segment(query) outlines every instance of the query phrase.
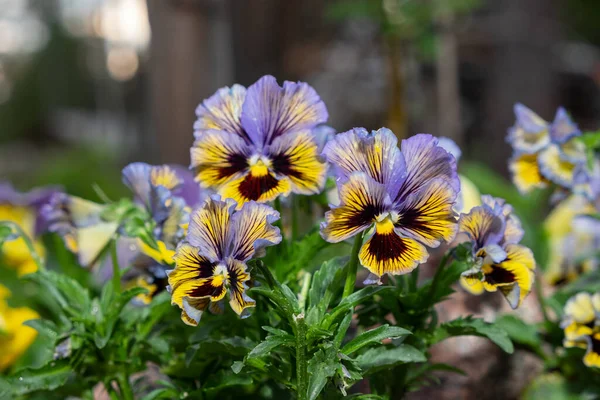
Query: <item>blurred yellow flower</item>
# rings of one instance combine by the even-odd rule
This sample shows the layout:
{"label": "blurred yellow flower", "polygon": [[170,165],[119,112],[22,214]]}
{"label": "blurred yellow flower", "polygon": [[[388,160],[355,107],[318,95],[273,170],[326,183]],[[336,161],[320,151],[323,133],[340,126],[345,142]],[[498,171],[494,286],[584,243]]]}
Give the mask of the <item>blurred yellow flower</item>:
{"label": "blurred yellow flower", "polygon": [[6,298],[10,296],[10,291],[0,284],[0,350],[0,371],[4,370],[11,365],[25,352],[37,336],[37,331],[29,326],[23,325],[25,321],[39,318],[39,315],[32,309],[26,307],[12,308],[7,305]]}
{"label": "blurred yellow flower", "polygon": [[[40,256],[44,257],[44,248],[40,241],[34,240],[36,217],[35,209],[23,206],[7,204],[0,204],[0,221],[11,221],[18,225],[29,238],[34,241],[34,247]],[[37,266],[23,238],[18,239],[5,242],[1,250],[3,260],[5,265],[15,269],[20,276],[37,271]]]}

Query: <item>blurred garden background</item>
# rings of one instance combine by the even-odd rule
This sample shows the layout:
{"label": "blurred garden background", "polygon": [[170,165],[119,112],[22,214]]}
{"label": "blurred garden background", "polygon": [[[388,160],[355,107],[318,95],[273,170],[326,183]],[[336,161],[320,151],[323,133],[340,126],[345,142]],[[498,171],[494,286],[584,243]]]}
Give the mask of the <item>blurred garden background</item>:
{"label": "blurred garden background", "polygon": [[[527,244],[533,248],[542,270],[547,252],[542,223],[548,209],[547,192],[537,192],[527,197],[520,196],[508,178],[507,162],[512,150],[505,140],[507,129],[514,124],[513,103],[521,102],[551,121],[558,106],[564,106],[583,130],[596,130],[600,125],[600,2],[594,0],[91,0],[0,0],[0,181],[10,180],[20,190],[48,184],[60,185],[69,193],[99,202],[98,187],[111,199],[130,194],[121,183],[120,169],[131,161],[188,165],[196,106],[219,88],[237,83],[248,85],[267,73],[280,80],[307,81],[321,95],[330,113],[329,125],[341,132],[359,125],[371,130],[387,125],[400,139],[422,131],[451,138],[463,149],[459,168],[482,192],[500,196],[512,203],[524,221]],[[526,355],[505,360],[481,363],[482,352],[467,361],[476,345],[497,352],[481,338],[463,338],[447,342],[454,352],[439,351],[438,359],[461,367],[470,375],[444,382],[447,398],[463,398],[465,384],[472,398],[513,398],[519,385],[514,380],[527,380],[542,368]],[[505,306],[499,297],[482,297],[448,309],[448,314],[483,313]],[[504,382],[496,394],[483,395],[496,380]],[[536,306],[522,309],[523,313],[536,313]],[[462,364],[451,357],[462,357]]]}

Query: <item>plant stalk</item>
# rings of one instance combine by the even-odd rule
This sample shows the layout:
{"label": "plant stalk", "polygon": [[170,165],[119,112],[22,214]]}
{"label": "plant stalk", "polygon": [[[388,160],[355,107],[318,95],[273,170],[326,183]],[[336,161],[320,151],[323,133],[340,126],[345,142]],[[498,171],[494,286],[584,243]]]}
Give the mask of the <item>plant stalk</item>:
{"label": "plant stalk", "polygon": [[347,274],[342,298],[345,298],[354,292],[354,286],[355,288],[357,270],[359,259],[359,252],[362,245],[362,234],[358,234],[355,239],[352,250],[349,262],[347,268]]}
{"label": "plant stalk", "polygon": [[113,287],[115,293],[121,293],[121,282],[120,267],[118,262],[117,247],[117,242],[116,238],[112,240],[111,251],[111,256],[113,276],[112,275]]}
{"label": "plant stalk", "polygon": [[307,362],[306,347],[307,349],[306,337],[308,328],[305,321],[304,314],[300,314],[294,317],[296,325],[296,367],[297,389],[297,396],[298,400],[306,400],[308,395],[308,377]]}
{"label": "plant stalk", "polygon": [[437,290],[437,286],[439,285],[439,280],[442,274],[442,272],[445,268],[452,254],[452,251],[447,251],[444,255],[437,269],[432,281],[430,288],[430,293],[429,298],[431,302],[429,306],[433,306],[435,304],[434,295]]}
{"label": "plant stalk", "polygon": [[117,379],[120,390],[121,398],[124,400],[135,400],[134,395],[129,380],[129,375],[124,371],[117,375]]}

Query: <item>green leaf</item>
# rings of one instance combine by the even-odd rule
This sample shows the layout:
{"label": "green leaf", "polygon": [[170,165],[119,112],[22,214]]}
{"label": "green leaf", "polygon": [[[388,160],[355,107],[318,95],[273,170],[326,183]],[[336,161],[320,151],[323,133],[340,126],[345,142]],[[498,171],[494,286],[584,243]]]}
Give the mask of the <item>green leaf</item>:
{"label": "green leaf", "polygon": [[33,320],[29,320],[24,322],[23,324],[31,327],[35,329],[41,336],[50,341],[55,342],[57,339],[59,334],[59,330],[57,326],[53,322],[49,320],[39,319],[35,319]]}
{"label": "green leaf", "polygon": [[4,242],[7,241],[12,240],[14,237],[12,230],[10,226],[4,225],[0,222],[0,249],[1,249]]}
{"label": "green leaf", "polygon": [[395,289],[391,286],[368,286],[355,292],[343,299],[325,318],[322,326],[326,329],[340,316],[346,312],[350,308],[360,304],[364,300],[378,293]]}
{"label": "green leaf", "polygon": [[[548,400],[580,400],[586,398],[584,393],[575,393],[569,390],[569,385],[565,378],[558,373],[550,373],[537,376],[523,394],[522,399],[527,400],[537,400],[541,399]],[[596,398],[593,395],[588,398]]]}
{"label": "green leaf", "polygon": [[159,388],[161,389],[156,389],[144,396],[141,400],[153,400],[170,399],[179,398],[179,392],[172,388]]}
{"label": "green leaf", "polygon": [[73,375],[73,371],[66,361],[55,362],[53,361],[39,369],[25,369],[17,372],[15,376],[8,379],[8,381],[11,385],[14,395],[22,395],[40,390],[53,390],[65,384],[68,379]]}
{"label": "green leaf", "polygon": [[485,322],[481,319],[475,319],[471,317],[460,318],[441,325],[435,330],[430,339],[430,344],[435,344],[447,338],[457,336],[475,336],[486,337],[499,346],[503,350],[508,353],[512,353],[514,349],[513,345],[506,331],[499,326]]}
{"label": "green leaf", "polygon": [[[97,347],[100,349],[104,348],[112,335],[115,326],[123,308],[136,296],[147,292],[146,288],[134,287],[120,294],[111,302],[100,302],[100,307],[104,318],[97,320],[96,326],[96,330],[94,333],[94,341]],[[106,292],[110,297],[110,289]]]}
{"label": "green leaf", "polygon": [[215,374],[212,374],[208,380],[204,383],[203,388],[203,392],[209,396],[213,395],[224,389],[234,386],[243,386],[252,384],[252,378],[247,375],[240,375],[232,373],[232,371],[222,370]]}
{"label": "green leaf", "polygon": [[373,348],[360,355],[355,359],[358,365],[365,373],[369,373],[379,369],[388,368],[401,364],[410,363],[425,362],[427,359],[423,353],[414,347],[406,344],[393,348],[382,346]]}
{"label": "green leaf", "polygon": [[328,307],[333,295],[332,291],[330,288],[333,282],[339,289],[343,284],[343,280],[335,280],[337,273],[341,270],[343,270],[348,261],[348,257],[337,257],[323,263],[319,269],[314,273],[311,287],[309,293],[309,307],[321,307],[325,309]]}
{"label": "green leaf", "polygon": [[359,335],[346,344],[342,349],[342,353],[349,355],[367,345],[374,343],[380,343],[383,339],[404,337],[411,334],[411,332],[402,328],[394,326],[389,326],[387,324],[365,332]]}
{"label": "green leaf", "polygon": [[417,390],[423,384],[419,384],[424,381],[429,377],[431,372],[438,371],[444,371],[453,372],[464,376],[468,375],[460,369],[446,364],[440,363],[430,364],[426,363],[415,369],[411,369],[408,374],[405,381],[405,385],[412,391]]}
{"label": "green leaf", "polygon": [[247,359],[261,357],[266,355],[276,348],[280,346],[295,346],[295,339],[290,335],[286,336],[267,336],[264,341],[260,343],[248,354]]}
{"label": "green leaf", "polygon": [[352,308],[349,308],[348,312],[344,318],[340,323],[337,328],[337,330],[334,339],[334,346],[338,349],[340,348],[343,341],[345,337],[347,331],[351,323],[353,311]]}
{"label": "green leaf", "polygon": [[301,240],[293,242],[288,248],[284,260],[277,260],[277,267],[275,271],[277,278],[283,282],[287,281],[291,277],[295,277],[298,271],[302,269],[310,272],[318,263],[318,254],[327,247],[332,245],[320,237],[320,229],[315,229],[314,231],[307,234]]}
{"label": "green leaf", "polygon": [[90,300],[89,291],[81,286],[77,281],[65,275],[47,270],[38,270],[37,272],[27,275],[23,278],[37,283],[44,287],[62,307],[66,311],[73,317],[87,318],[90,307]]}
{"label": "green leaf", "polygon": [[308,385],[308,399],[312,400],[316,399],[326,384],[328,379],[332,377],[340,364],[339,359],[337,356],[337,350],[332,346],[330,346],[325,349],[321,349],[317,351],[308,363],[309,382]]}
{"label": "green leaf", "polygon": [[526,323],[514,315],[506,314],[508,315],[503,315],[496,319],[495,324],[499,327],[506,331],[511,340],[517,343],[535,348],[539,347],[541,344],[541,340],[538,334],[537,327],[534,325]]}
{"label": "green leaf", "polygon": [[600,148],[600,131],[595,131],[597,132],[586,132],[581,136],[576,139],[582,142],[587,148],[591,149],[595,149]]}

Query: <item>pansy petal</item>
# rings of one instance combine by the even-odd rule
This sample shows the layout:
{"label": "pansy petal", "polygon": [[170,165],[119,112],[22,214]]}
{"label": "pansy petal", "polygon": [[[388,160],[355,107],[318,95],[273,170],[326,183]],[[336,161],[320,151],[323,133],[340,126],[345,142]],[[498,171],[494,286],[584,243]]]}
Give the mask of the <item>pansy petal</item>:
{"label": "pansy petal", "polygon": [[190,244],[200,248],[202,254],[212,261],[221,260],[224,256],[226,251],[230,217],[235,206],[234,202],[230,200],[222,201],[217,198],[209,198],[203,207],[194,211],[191,215],[187,238]]}
{"label": "pansy petal", "polygon": [[481,295],[485,291],[483,283],[480,274],[470,274],[466,273],[461,276],[460,280],[460,284],[465,290],[474,295]]}
{"label": "pansy petal", "polygon": [[321,226],[321,234],[324,239],[329,242],[339,242],[367,229],[375,222],[375,218],[383,212],[388,210],[390,206],[390,202],[389,197],[384,186],[363,173],[356,173],[351,175],[348,181],[339,187],[340,206],[333,208],[325,214],[325,221]]}
{"label": "pansy petal", "polygon": [[202,315],[212,302],[209,297],[194,298],[185,296],[182,300],[182,308],[181,317],[182,321],[188,325],[193,326],[197,326],[200,321]]}
{"label": "pansy petal", "polygon": [[319,193],[322,189],[325,183],[327,168],[326,164],[319,160],[318,150],[314,135],[309,131],[302,131],[295,133],[290,133],[277,137],[269,147],[266,152],[270,155],[273,169],[277,175],[282,175],[289,178],[292,185],[292,192],[307,195]]}
{"label": "pansy petal", "polygon": [[278,85],[276,79],[272,76],[264,76],[248,88],[246,97],[243,107],[241,119],[242,123],[254,145],[260,149],[272,143],[275,138],[289,132],[294,132],[305,129],[312,129],[318,125],[327,121],[328,115],[325,105],[312,87],[305,83],[297,83],[285,81],[282,88]]}
{"label": "pansy petal", "polygon": [[243,318],[249,316],[249,308],[255,307],[255,301],[246,295],[247,286],[246,282],[250,279],[250,275],[246,272],[246,264],[240,261],[231,258],[227,261],[228,277],[228,282],[230,298],[230,305],[235,312]]}
{"label": "pansy petal", "polygon": [[426,262],[428,258],[428,253],[425,247],[414,239],[401,237],[394,231],[393,226],[390,221],[389,226],[378,224],[373,234],[363,245],[359,254],[359,259],[362,265],[367,268],[370,272],[378,276],[386,274],[398,275],[409,273],[420,264]]}
{"label": "pansy petal", "polygon": [[279,213],[272,208],[266,205],[253,202],[249,202],[244,204],[242,208],[231,217],[231,228],[229,232],[228,242],[231,247],[227,254],[239,261],[246,261],[256,254],[255,252],[267,246],[274,245],[280,243],[282,238],[279,229],[271,224],[279,219]]}
{"label": "pansy petal", "polygon": [[600,334],[596,333],[593,335],[588,337],[588,344],[587,351],[584,357],[583,362],[587,367],[596,368],[600,368]]}
{"label": "pansy petal", "polygon": [[433,180],[441,178],[445,180],[457,194],[460,189],[460,183],[456,168],[456,161],[453,156],[438,144],[438,139],[428,134],[418,134],[402,141],[401,148],[406,164],[407,174],[400,188],[396,197],[395,203],[399,203],[405,200],[407,197],[416,192]]}
{"label": "pansy petal", "polygon": [[122,182],[134,193],[138,200],[147,205],[150,201],[149,197],[150,195],[150,180],[151,166],[148,164],[140,162],[136,162],[128,165],[122,170]]}
{"label": "pansy petal", "polygon": [[595,320],[595,311],[593,305],[591,294],[584,292],[577,294],[569,299],[566,304],[564,310],[566,318],[579,324],[587,324]]}
{"label": "pansy petal", "polygon": [[481,199],[483,203],[492,209],[495,213],[504,215],[505,221],[505,229],[502,244],[516,244],[523,238],[524,234],[520,219],[514,214],[512,206],[503,199],[494,197],[489,195],[482,195]]}
{"label": "pansy petal", "polygon": [[555,118],[550,128],[550,136],[553,142],[562,144],[573,138],[573,137],[581,135],[581,132],[577,126],[572,120],[565,109],[563,107],[559,107],[556,113]]}
{"label": "pansy petal", "polygon": [[103,251],[109,244],[113,238],[119,226],[117,222],[98,222],[100,223],[86,227],[76,229],[76,239],[78,247],[78,260],[80,265],[87,267],[91,266],[97,262],[99,257]]}
{"label": "pansy petal", "polygon": [[414,238],[431,247],[438,247],[442,240],[449,242],[454,238],[457,230],[457,223],[453,207],[457,194],[445,180],[439,179],[432,182],[420,191],[409,196],[399,206],[396,210],[399,215],[399,220],[395,223],[397,233]]}
{"label": "pansy petal", "polygon": [[210,260],[201,254],[201,250],[187,242],[182,242],[178,247],[173,258],[176,266],[173,270],[167,271],[168,279],[168,283],[172,292],[176,289],[183,283],[191,280],[200,279],[207,279],[213,276],[215,263]]}
{"label": "pansy petal", "polygon": [[516,119],[515,125],[509,129],[507,140],[513,147],[517,151],[531,154],[536,152],[547,146],[550,141],[549,130],[549,126],[547,122],[540,117],[533,111],[521,104],[516,104],[514,108]]}
{"label": "pansy petal", "polygon": [[560,146],[554,145],[550,145],[539,153],[538,159],[539,167],[542,176],[551,181],[561,186],[569,188],[573,185],[574,172],[577,165],[571,162],[564,160],[561,154]]}
{"label": "pansy petal", "polygon": [[232,133],[209,130],[198,136],[193,145],[190,151],[191,159],[191,167],[195,173],[196,179],[203,187],[217,187],[230,180],[239,177],[248,167],[248,158],[250,155],[250,150],[242,138]]}
{"label": "pansy petal", "polygon": [[219,194],[224,198],[233,199],[237,204],[239,209],[244,203],[249,201],[266,202],[271,201],[281,195],[287,196],[291,192],[292,185],[289,179],[285,177],[280,179],[266,169],[262,169],[252,168],[247,174],[236,179],[230,180],[219,189]]}
{"label": "pansy petal", "polygon": [[159,166],[152,166],[150,170],[150,181],[151,185],[156,186],[162,186],[170,190],[174,189],[179,186],[182,182],[179,178],[175,170],[167,165],[163,165]]}
{"label": "pansy petal", "polygon": [[530,293],[534,280],[534,274],[535,262],[532,251],[525,246],[517,245],[507,245],[507,256],[506,260],[498,264],[491,265],[490,270],[485,271],[485,278],[484,287],[489,291],[500,290],[507,299],[513,309],[518,307],[526,296]]}
{"label": "pansy petal", "polygon": [[237,84],[230,87],[225,87],[220,89],[212,96],[201,103],[196,110],[196,114],[198,118],[194,124],[194,135],[198,137],[208,130],[213,130],[222,131],[234,134],[248,141],[248,137],[242,126],[240,121],[242,110],[242,106],[246,97],[246,88]]}
{"label": "pansy petal", "polygon": [[498,244],[502,237],[504,230],[504,221],[489,208],[485,206],[479,206],[474,208],[467,214],[461,215],[459,222],[459,232],[465,233],[475,242],[476,250],[494,244]]}
{"label": "pansy petal", "polygon": [[353,130],[336,135],[324,148],[323,154],[327,160],[335,169],[337,177],[342,181],[346,180],[352,173],[359,172],[365,173],[377,182],[385,185],[391,197],[395,196],[406,172],[404,159],[397,146],[397,137],[388,129],[382,128],[369,134],[364,128],[354,128]]}
{"label": "pansy petal", "polygon": [[535,154],[518,154],[513,156],[509,162],[509,169],[512,175],[513,181],[518,190],[523,194],[528,193],[534,189],[539,188],[545,188],[548,183],[547,179],[541,174],[538,162],[538,156]]}

